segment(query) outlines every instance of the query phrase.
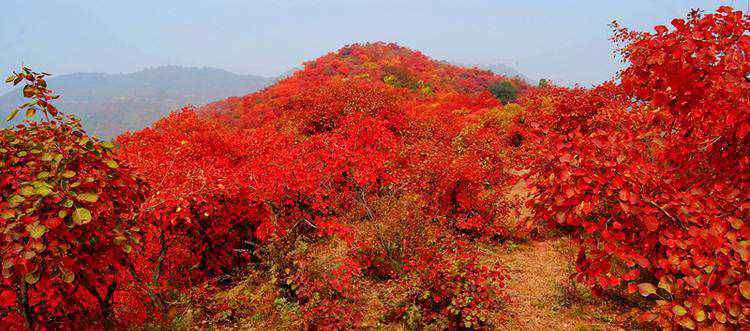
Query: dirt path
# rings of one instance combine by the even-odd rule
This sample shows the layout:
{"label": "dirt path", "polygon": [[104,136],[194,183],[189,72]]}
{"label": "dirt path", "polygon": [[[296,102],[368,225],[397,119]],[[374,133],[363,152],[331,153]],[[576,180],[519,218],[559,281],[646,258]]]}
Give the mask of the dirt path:
{"label": "dirt path", "polygon": [[572,254],[568,242],[563,239],[554,239],[545,241],[533,242],[521,245],[507,244],[502,248],[505,252],[498,252],[497,259],[507,267],[511,278],[508,284],[509,302],[506,308],[507,319],[499,328],[505,330],[621,330],[627,328],[623,311],[614,304],[591,296],[589,291],[583,286],[571,284],[569,278]]}

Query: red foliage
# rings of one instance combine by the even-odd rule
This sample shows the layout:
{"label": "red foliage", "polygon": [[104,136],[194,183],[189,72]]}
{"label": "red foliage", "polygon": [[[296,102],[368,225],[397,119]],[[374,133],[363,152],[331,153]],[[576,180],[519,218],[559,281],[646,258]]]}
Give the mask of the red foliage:
{"label": "red foliage", "polygon": [[3,325],[24,328],[97,325],[103,321],[113,323],[114,294],[118,284],[128,279],[129,254],[139,237],[132,227],[142,194],[141,185],[114,161],[111,144],[86,135],[76,119],[63,117],[49,102],[56,98],[46,87],[43,74],[37,74],[24,67],[21,72],[7,79],[17,84],[25,81],[24,95],[33,101],[24,106],[29,117],[38,111],[51,121],[29,122],[0,131],[0,184],[2,201],[0,205],[0,247],[3,269],[1,312]]}
{"label": "red foliage", "polygon": [[[418,53],[392,44],[351,45],[307,64],[305,69],[258,93],[213,104],[200,111],[203,117],[188,109],[157,122],[152,128],[119,137],[120,159],[149,183],[152,192],[143,206],[142,226],[147,234],[137,272],[143,280],[155,280],[149,287],[159,297],[204,278],[229,271],[233,267],[256,259],[265,242],[282,238],[293,230],[324,237],[337,236],[351,241],[353,223],[342,218],[352,208],[385,192],[414,191],[428,201],[425,212],[475,235],[510,234],[497,220],[505,218],[509,205],[498,202],[511,178],[505,171],[507,160],[495,152],[508,142],[501,133],[509,118],[498,101],[486,88],[503,78],[481,70],[463,69],[431,60]],[[344,293],[335,288],[318,306],[304,306],[311,320],[321,324],[355,325],[337,318],[346,314],[332,311]],[[330,278],[301,274],[296,295],[301,299],[334,284],[350,284],[333,273]],[[362,264],[354,263],[348,275],[359,275],[352,280],[364,277]],[[335,321],[314,317],[334,313]],[[515,82],[523,91],[525,84]]]}
{"label": "red foliage", "polygon": [[693,13],[685,20],[673,19],[674,30],[659,25],[654,33],[636,33],[616,28],[615,40],[623,43],[622,54],[629,66],[621,72],[619,84],[608,83],[592,90],[551,88],[539,91],[525,100],[526,111],[517,130],[533,140],[523,151],[530,153],[530,185],[535,191],[534,210],[537,216],[572,232],[582,244],[577,270],[579,277],[600,289],[618,287],[656,299],[656,306],[643,317],[664,326],[680,326],[691,329],[701,326],[746,325],[750,314],[750,287],[748,263],[750,256],[749,194],[750,84],[746,78],[750,69],[748,58],[750,18],[723,6],[717,13],[704,15]]}
{"label": "red foliage", "polygon": [[[545,87],[537,90],[485,71],[455,67],[393,44],[350,45],[306,64],[304,69],[258,93],[215,103],[199,110],[185,109],[157,122],[153,127],[117,138],[119,148],[86,135],[76,121],[64,119],[50,103],[54,99],[42,75],[25,70],[9,79],[11,83],[29,82],[23,92],[35,101],[22,106],[31,115],[40,109],[48,120],[4,130],[0,139],[2,186],[0,250],[3,262],[2,321],[17,327],[71,327],[117,320],[126,325],[160,324],[174,317],[168,304],[187,297],[209,301],[212,294],[194,285],[222,286],[227,274],[248,266],[268,275],[283,308],[297,312],[312,327],[355,328],[366,318],[367,291],[382,289],[379,316],[415,327],[485,327],[503,300],[503,271],[481,264],[470,239],[494,237],[528,237],[533,227],[519,221],[508,189],[518,181],[514,167],[527,171],[535,216],[573,234],[581,245],[576,274],[597,289],[618,289],[658,299],[645,317],[663,326],[746,325],[750,311],[749,178],[750,102],[748,17],[724,7],[718,13],[673,20],[674,30],[659,26],[653,34],[616,29],[615,40],[623,44],[622,55],[629,64],[619,79],[592,89]],[[517,87],[523,104],[503,104],[490,90],[504,96]],[[231,307],[220,302],[210,304],[223,312]],[[148,193],[132,175],[148,184]]]}
{"label": "red foliage", "polygon": [[[478,265],[476,248],[471,248],[471,244],[460,240],[444,243],[437,250],[431,247],[421,250],[405,262],[405,269],[414,272],[415,277],[401,284],[410,295],[407,301],[420,308],[424,324],[436,321],[443,320],[446,327],[452,329],[465,327],[466,328],[485,326],[490,316],[500,308],[505,299],[505,295],[501,290],[506,279],[499,268]],[[402,318],[410,307],[402,305]]]}

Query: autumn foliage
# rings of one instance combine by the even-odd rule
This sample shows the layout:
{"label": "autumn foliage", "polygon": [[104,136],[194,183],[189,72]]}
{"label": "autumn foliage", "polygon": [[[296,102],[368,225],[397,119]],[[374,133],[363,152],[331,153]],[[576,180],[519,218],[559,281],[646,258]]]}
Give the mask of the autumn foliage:
{"label": "autumn foliage", "polygon": [[46,87],[44,76],[24,69],[7,79],[15,84],[26,82],[23,93],[32,100],[23,106],[28,117],[39,111],[46,119],[41,122],[26,123],[3,131],[0,137],[2,201],[0,207],[2,220],[0,247],[2,254],[2,321],[5,327],[53,327],[61,325],[99,325],[110,322],[114,314],[114,292],[126,276],[132,244],[138,242],[138,236],[133,227],[138,206],[142,197],[141,184],[118,165],[112,152],[113,144],[86,135],[76,119],[63,116],[50,103],[56,98]]}
{"label": "autumn foliage", "polygon": [[750,313],[749,247],[750,81],[748,17],[723,6],[716,14],[693,13],[651,33],[638,33],[615,26],[614,39],[627,66],[615,80],[590,89],[545,85],[537,88],[481,70],[456,67],[392,43],[353,44],[304,64],[303,69],[259,92],[173,113],[152,126],[105,143],[86,134],[75,119],[58,113],[43,77],[26,68],[10,77],[11,84],[25,83],[24,94],[32,100],[20,108],[32,116],[39,111],[46,119],[3,130],[0,136],[2,295],[0,311],[4,325],[20,328],[57,328],[91,326],[190,327],[198,320],[229,325],[249,321],[254,327],[373,328],[396,323],[411,328],[490,328],[505,316],[505,267],[481,259],[481,244],[513,239],[529,240],[553,233],[573,236],[580,248],[575,276],[597,290],[639,301],[643,321],[664,327],[739,327],[747,324]]}
{"label": "autumn foliage", "polygon": [[681,326],[687,328],[747,325],[750,312],[750,285],[748,263],[750,259],[749,187],[750,90],[748,53],[750,49],[750,20],[740,12],[723,7],[713,14],[691,13],[687,19],[674,19],[671,28],[657,26],[654,33],[638,33],[615,26],[615,40],[621,44],[620,53],[628,65],[619,75],[619,83],[608,83],[590,90],[551,88],[541,90],[524,102],[523,122],[515,129],[529,137],[529,183],[534,192],[533,207],[536,216],[572,233],[582,243],[577,265],[577,275],[599,290],[623,289],[627,293],[637,292],[656,303],[641,317],[665,327]]}
{"label": "autumn foliage", "polygon": [[[307,64],[305,69],[261,92],[213,104],[197,111],[186,109],[155,124],[153,128],[118,138],[121,160],[148,182],[152,192],[145,202],[143,220],[151,230],[141,260],[159,262],[156,268],[145,263],[144,278],[157,280],[158,287],[173,288],[228,272],[233,265],[278,263],[267,268],[290,269],[283,276],[287,295],[300,305],[300,312],[310,323],[333,326],[354,326],[362,324],[362,293],[387,283],[404,291],[418,291],[417,298],[436,292],[433,304],[413,306],[431,322],[447,325],[482,325],[471,306],[448,309],[451,298],[468,289],[453,288],[453,277],[466,277],[468,282],[482,282],[499,290],[504,277],[482,277],[483,273],[498,273],[481,267],[445,270],[430,264],[443,260],[456,236],[478,237],[510,234],[506,221],[512,201],[506,201],[503,188],[512,178],[506,171],[507,161],[495,152],[506,143],[499,133],[510,119],[505,107],[488,89],[494,82],[507,80],[488,72],[445,65],[394,44],[351,45]],[[414,230],[383,233],[385,224],[394,227],[394,221],[377,213],[394,213],[398,204],[382,204],[396,196],[411,196],[420,216],[402,219],[406,228],[419,222],[436,227],[436,241],[425,247],[406,242],[420,242],[422,234]],[[312,256],[284,249],[268,252],[274,242],[339,245],[339,256]],[[409,298],[403,297],[404,303],[383,308],[383,315],[402,320]],[[471,253],[463,252],[463,264],[473,266]],[[514,81],[520,90],[529,88],[523,83]],[[497,296],[485,295],[486,300],[498,300]],[[412,283],[403,283],[403,277],[411,277]]]}

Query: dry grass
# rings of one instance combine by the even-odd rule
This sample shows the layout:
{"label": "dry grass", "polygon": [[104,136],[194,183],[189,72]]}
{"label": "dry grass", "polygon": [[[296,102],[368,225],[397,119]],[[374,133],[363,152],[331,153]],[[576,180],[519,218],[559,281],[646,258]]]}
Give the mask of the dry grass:
{"label": "dry grass", "polygon": [[620,330],[632,328],[625,309],[612,302],[593,297],[586,287],[571,281],[569,277],[574,256],[568,239],[550,239],[545,241],[538,241],[520,244],[507,243],[503,246],[492,245],[486,247],[485,252],[495,252],[486,257],[491,260],[505,265],[510,278],[508,285],[509,302],[504,313],[505,319],[496,322],[497,329],[506,330]]}

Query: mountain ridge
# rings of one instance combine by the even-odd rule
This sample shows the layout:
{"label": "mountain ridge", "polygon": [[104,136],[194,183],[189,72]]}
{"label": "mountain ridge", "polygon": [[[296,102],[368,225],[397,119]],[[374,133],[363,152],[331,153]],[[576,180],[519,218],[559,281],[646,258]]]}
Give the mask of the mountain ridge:
{"label": "mountain ridge", "polygon": [[[57,104],[67,112],[78,114],[86,128],[100,136],[113,136],[123,132],[139,130],[185,105],[193,105],[198,106],[235,95],[242,95],[256,91],[274,82],[276,78],[238,74],[222,69],[207,67],[191,67],[172,65],[150,67],[131,73],[73,73],[50,77],[49,82],[50,88],[57,94],[62,95]],[[11,109],[24,102],[18,88],[0,95],[0,109]],[[18,119],[10,124],[18,123]]]}

